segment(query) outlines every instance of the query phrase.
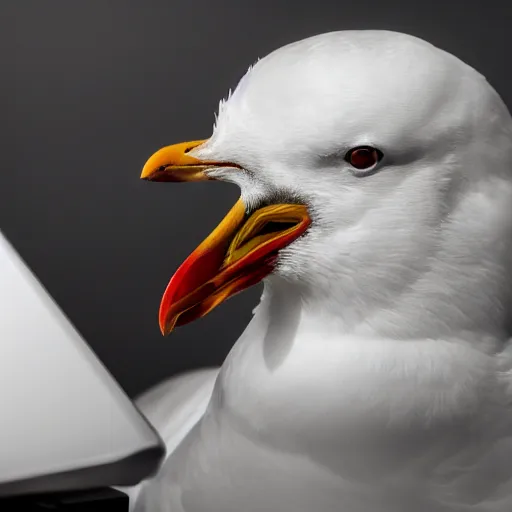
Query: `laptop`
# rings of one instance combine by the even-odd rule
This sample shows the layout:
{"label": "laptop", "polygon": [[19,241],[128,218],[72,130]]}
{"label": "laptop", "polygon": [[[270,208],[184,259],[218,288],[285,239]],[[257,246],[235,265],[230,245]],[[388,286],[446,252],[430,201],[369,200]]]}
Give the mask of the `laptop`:
{"label": "laptop", "polygon": [[163,441],[98,359],[2,233],[0,231],[0,498],[39,493],[51,493],[117,486],[135,485],[155,473],[166,453]]}

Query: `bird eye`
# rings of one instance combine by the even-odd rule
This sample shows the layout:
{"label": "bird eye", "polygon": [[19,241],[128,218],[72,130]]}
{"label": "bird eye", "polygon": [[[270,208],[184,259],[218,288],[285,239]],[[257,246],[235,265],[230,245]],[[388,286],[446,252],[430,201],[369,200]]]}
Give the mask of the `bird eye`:
{"label": "bird eye", "polygon": [[368,146],[359,146],[348,151],[345,156],[345,160],[351,165],[355,168],[361,170],[370,168],[377,164],[381,160],[383,156],[382,152],[375,148]]}

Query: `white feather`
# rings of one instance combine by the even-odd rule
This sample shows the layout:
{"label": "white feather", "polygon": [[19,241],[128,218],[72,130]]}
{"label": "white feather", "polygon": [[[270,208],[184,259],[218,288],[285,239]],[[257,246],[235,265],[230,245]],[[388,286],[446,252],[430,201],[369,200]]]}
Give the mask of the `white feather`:
{"label": "white feather", "polygon": [[[480,74],[456,58],[415,37],[384,31],[349,31],[320,35],[279,49],[254,65],[220,109],[212,139],[192,152],[198,158],[236,162],[246,170],[216,169],[215,177],[239,184],[248,209],[276,193],[294,194],[308,203],[313,221],[307,234],[280,252],[278,269],[265,281],[265,292],[252,320],[220,370],[206,411],[205,405],[211,382],[203,388],[194,420],[180,424],[182,407],[190,411],[197,403],[183,395],[182,405],[170,400],[161,432],[190,430],[184,438],[171,436],[170,455],[155,479],[147,483],[135,509],[156,512],[334,512],[507,512],[512,509],[512,288],[512,120],[502,100]],[[364,144],[376,145],[386,155],[373,174],[364,178],[342,158],[350,148]]]}

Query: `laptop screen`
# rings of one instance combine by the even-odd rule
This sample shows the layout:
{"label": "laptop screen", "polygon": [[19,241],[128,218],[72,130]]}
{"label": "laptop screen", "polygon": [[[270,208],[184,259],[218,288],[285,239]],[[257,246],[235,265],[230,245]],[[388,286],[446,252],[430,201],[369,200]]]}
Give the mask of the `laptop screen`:
{"label": "laptop screen", "polygon": [[28,268],[0,231],[0,496],[37,492],[49,492],[118,485],[134,485],[155,472],[165,453],[163,443],[154,429],[140,413]]}

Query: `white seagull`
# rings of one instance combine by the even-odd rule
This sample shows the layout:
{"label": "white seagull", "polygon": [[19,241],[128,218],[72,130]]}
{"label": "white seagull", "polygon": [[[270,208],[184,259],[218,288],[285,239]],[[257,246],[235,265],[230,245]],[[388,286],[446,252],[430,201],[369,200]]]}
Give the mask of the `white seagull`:
{"label": "white seagull", "polygon": [[507,512],[512,510],[512,121],[505,104],[483,76],[457,58],[415,37],[388,31],[341,31],[316,36],[282,47],[256,63],[221,105],[211,139],[164,147],[148,160],[141,177],[153,181],[221,180],[239,184],[242,195],[229,214],[180,267],[165,290],[159,317],[163,333],[204,315],[232,295],[264,279],[264,292],[253,318],[220,369],[199,371],[172,379],[145,394],[137,403],[167,443],[168,457],[155,477],[130,491],[134,510],[149,512]]}

